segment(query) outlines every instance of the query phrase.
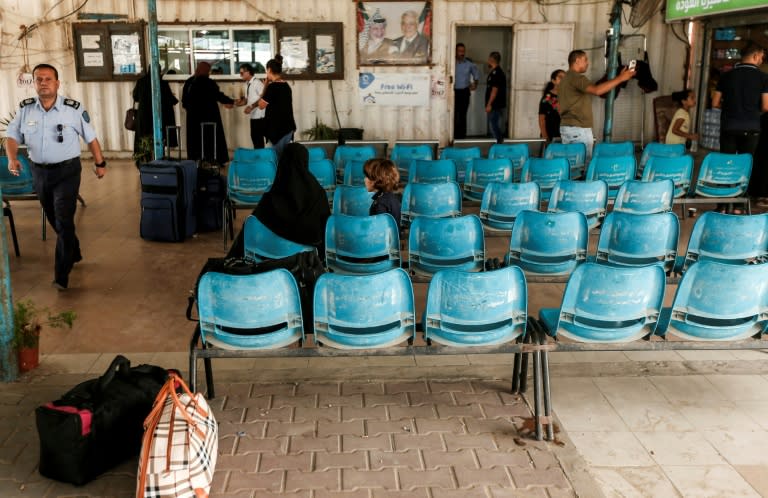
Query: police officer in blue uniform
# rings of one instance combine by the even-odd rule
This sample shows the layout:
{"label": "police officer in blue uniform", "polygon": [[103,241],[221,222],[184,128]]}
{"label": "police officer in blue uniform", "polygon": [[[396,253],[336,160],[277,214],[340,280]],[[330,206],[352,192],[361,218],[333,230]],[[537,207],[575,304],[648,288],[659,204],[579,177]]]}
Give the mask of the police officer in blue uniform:
{"label": "police officer in blue uniform", "polygon": [[34,82],[38,97],[23,100],[14,118],[8,126],[6,148],[9,162],[8,167],[11,174],[18,175],[22,166],[17,158],[19,144],[26,144],[30,160],[35,190],[49,222],[57,233],[54,280],[52,284],[59,290],[65,290],[69,283],[69,274],[74,264],[82,259],[78,238],[75,233],[74,217],[81,178],[80,137],[87,143],[95,161],[95,173],[100,180],[106,172],[106,164],[88,114],[80,102],[57,95],[60,84],[57,70],[49,64],[38,64],[33,71]]}

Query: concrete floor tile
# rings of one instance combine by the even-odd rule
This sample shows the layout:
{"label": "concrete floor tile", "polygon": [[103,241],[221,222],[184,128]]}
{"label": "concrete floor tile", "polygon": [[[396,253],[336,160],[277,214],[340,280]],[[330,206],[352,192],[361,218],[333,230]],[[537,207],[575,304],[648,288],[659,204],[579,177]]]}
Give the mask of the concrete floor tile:
{"label": "concrete floor tile", "polygon": [[600,467],[645,467],[654,465],[654,461],[634,434],[630,432],[585,432],[568,432],[577,449],[585,459],[588,465]]}
{"label": "concrete floor tile", "polygon": [[761,375],[707,375],[706,378],[723,394],[724,398],[733,401],[761,401],[766,399],[766,392],[768,392],[768,378]]}
{"label": "concrete floor tile", "polygon": [[630,361],[639,362],[679,362],[684,361],[683,357],[679,355],[677,351],[628,351],[624,353]]}
{"label": "concrete floor tile", "polygon": [[666,466],[663,470],[683,498],[756,498],[760,496],[738,472],[730,466],[720,465],[716,466]]}
{"label": "concrete floor tile", "polygon": [[615,406],[631,401],[636,402],[667,402],[664,396],[648,378],[642,377],[600,377],[594,379],[594,383],[606,398]]}
{"label": "concrete floor tile", "polygon": [[437,355],[423,356],[417,356],[415,359],[417,366],[424,367],[447,366],[470,365],[469,359],[464,355],[458,354],[460,355],[447,355],[441,356]]}
{"label": "concrete floor tile", "polygon": [[[84,374],[89,373],[94,364],[99,361],[102,355],[101,353],[86,353],[82,354],[40,354],[40,363],[52,372],[68,374],[69,373]],[[106,357],[112,356],[113,359],[115,355],[105,354]],[[104,371],[109,364],[108,362],[104,369]]]}
{"label": "concrete floor tile", "polygon": [[714,350],[709,350],[697,351],[689,350],[687,351],[678,351],[678,354],[686,361],[727,361],[736,359],[732,352],[728,351]]}
{"label": "concrete floor tile", "polygon": [[768,446],[768,434],[764,431],[744,431],[737,425],[733,425],[734,429],[726,431],[709,431],[703,432],[703,435],[710,444],[732,465],[768,465],[768,454],[765,450]]}
{"label": "concrete floor tile", "polygon": [[706,402],[686,403],[672,404],[696,430],[703,431],[727,431],[733,428],[746,431],[756,431],[760,429],[760,426],[734,403],[730,401],[721,401],[708,403]]}
{"label": "concrete floor tile", "polygon": [[680,496],[670,481],[660,468],[653,466],[651,467],[593,467],[589,471],[596,479],[607,498],[635,498],[658,497],[672,498]]}
{"label": "concrete floor tile", "polygon": [[744,413],[764,430],[768,430],[768,419],[765,415],[768,409],[768,400],[763,401],[735,401],[734,404]]}
{"label": "concrete floor tile", "polygon": [[648,451],[652,458],[661,466],[670,465],[718,465],[727,463],[722,456],[710,445],[701,433],[695,432],[636,432],[635,436]]}
{"label": "concrete floor tile", "polygon": [[692,431],[696,428],[686,419],[682,415],[679,411],[668,403],[656,402],[641,402],[612,403],[612,406],[630,430],[636,432],[644,432],[648,431],[653,432],[659,431],[664,432],[677,432]]}
{"label": "concrete floor tile", "polygon": [[650,377],[650,379],[659,391],[669,400],[673,402],[717,402],[725,399],[723,395],[705,376],[699,375],[688,375],[684,376],[658,376]]}
{"label": "concrete floor tile", "polygon": [[734,465],[735,470],[763,497],[768,496],[768,465]]}

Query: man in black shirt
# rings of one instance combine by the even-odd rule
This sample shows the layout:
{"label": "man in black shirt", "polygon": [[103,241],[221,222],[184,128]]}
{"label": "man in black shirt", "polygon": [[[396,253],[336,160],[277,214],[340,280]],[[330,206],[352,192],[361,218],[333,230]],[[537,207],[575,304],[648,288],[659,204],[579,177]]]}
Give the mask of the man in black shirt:
{"label": "man in black shirt", "polygon": [[494,51],[489,55],[488,62],[490,70],[487,79],[487,83],[485,97],[485,110],[487,114],[489,126],[494,137],[498,143],[503,143],[503,138],[499,122],[503,114],[503,111],[506,106],[506,95],[507,87],[505,74],[499,65],[501,57],[499,52]]}
{"label": "man in black shirt", "polygon": [[[750,45],[743,50],[741,62],[737,63],[732,70],[722,74],[716,88],[712,102],[713,107],[721,109],[720,151],[726,153],[746,153],[755,154],[760,137],[760,123],[761,113],[768,112],[768,76],[759,69],[764,59],[764,49],[756,45]],[[766,188],[766,172],[753,161],[753,170],[749,188],[750,195],[764,195]]]}

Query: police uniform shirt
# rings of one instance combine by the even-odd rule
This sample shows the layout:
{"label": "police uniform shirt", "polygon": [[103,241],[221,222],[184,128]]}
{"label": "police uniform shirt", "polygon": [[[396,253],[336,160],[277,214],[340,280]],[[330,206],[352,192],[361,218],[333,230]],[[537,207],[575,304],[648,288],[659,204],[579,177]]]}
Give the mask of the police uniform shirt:
{"label": "police uniform shirt", "polygon": [[460,62],[456,61],[456,72],[454,84],[454,88],[458,90],[468,89],[472,82],[480,79],[480,75],[476,65],[470,59],[465,57],[463,61]]}
{"label": "police uniform shirt", "polygon": [[254,76],[252,76],[250,80],[246,84],[246,103],[248,106],[252,106],[253,110],[249,115],[251,119],[262,119],[265,115],[265,109],[260,109],[257,104],[256,104],[261,97],[264,87],[263,82]]}
{"label": "police uniform shirt", "polygon": [[84,139],[86,143],[90,143],[97,138],[94,130],[90,123],[90,117],[79,101],[58,96],[52,108],[47,111],[41,105],[38,98],[29,98],[22,101],[19,110],[14,118],[8,126],[7,136],[27,146],[30,160],[39,164],[48,164],[57,163],[79,157],[81,152],[80,137]]}

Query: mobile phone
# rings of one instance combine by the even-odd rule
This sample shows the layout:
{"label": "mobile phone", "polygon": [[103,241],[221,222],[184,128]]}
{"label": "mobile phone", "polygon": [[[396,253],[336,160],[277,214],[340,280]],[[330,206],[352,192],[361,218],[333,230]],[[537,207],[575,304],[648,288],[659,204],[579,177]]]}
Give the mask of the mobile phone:
{"label": "mobile phone", "polygon": [[628,67],[629,70],[633,70],[637,67],[636,66],[637,61],[633,59],[634,60],[630,60]]}

